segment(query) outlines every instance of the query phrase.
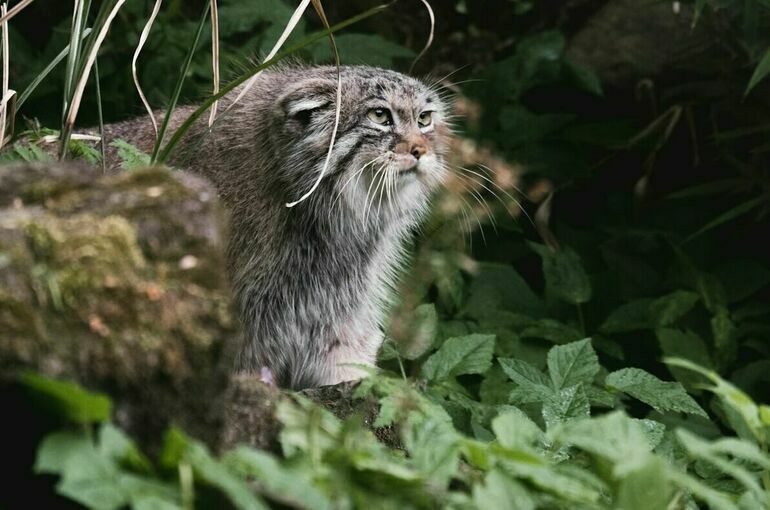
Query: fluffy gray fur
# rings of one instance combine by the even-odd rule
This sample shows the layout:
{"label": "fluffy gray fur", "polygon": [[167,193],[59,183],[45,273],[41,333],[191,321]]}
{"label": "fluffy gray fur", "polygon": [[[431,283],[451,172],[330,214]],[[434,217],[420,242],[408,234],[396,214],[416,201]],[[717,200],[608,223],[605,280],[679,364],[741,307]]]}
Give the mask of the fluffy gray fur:
{"label": "fluffy gray fur", "polygon": [[[426,84],[396,72],[364,66],[343,66],[341,117],[329,167],[318,189],[305,201],[290,209],[285,206],[311,189],[324,163],[334,123],[337,77],[334,67],[289,66],[261,73],[251,90],[209,129],[202,120],[179,146],[173,164],[204,175],[214,182],[231,213],[230,269],[245,335],[238,361],[238,371],[255,372],[267,366],[281,386],[304,388],[360,378],[363,372],[350,364],[373,365],[382,340],[381,327],[398,266],[404,259],[404,241],[426,210],[430,194],[442,184],[446,174],[444,159],[448,144],[447,108],[437,93]],[[110,125],[105,138],[121,137],[147,151],[152,146],[152,132],[148,118]],[[174,115],[172,130],[192,111],[184,108]],[[219,112],[227,108],[239,90],[223,98]],[[393,124],[381,123],[384,108],[390,112]]]}

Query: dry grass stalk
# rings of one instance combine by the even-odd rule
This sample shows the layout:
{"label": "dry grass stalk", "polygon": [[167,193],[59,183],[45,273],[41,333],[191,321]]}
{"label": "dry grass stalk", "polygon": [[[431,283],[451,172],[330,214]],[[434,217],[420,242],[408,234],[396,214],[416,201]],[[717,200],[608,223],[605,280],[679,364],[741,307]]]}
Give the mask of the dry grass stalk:
{"label": "dry grass stalk", "polygon": [[30,4],[34,0],[23,0],[15,6],[9,10],[3,12],[0,16],[0,23],[5,23],[8,21]]}
{"label": "dry grass stalk", "polygon": [[[220,77],[219,54],[219,25],[217,1],[215,0],[211,0],[211,9],[210,13],[211,17],[212,33],[211,32],[212,42],[212,61],[213,83],[213,95],[218,94],[220,89]],[[215,101],[212,106],[209,119],[209,127],[212,126],[216,116],[218,105],[218,101]]]}
{"label": "dry grass stalk", "polygon": [[65,129],[71,130],[74,125],[88,78],[99,50],[104,40],[113,20],[126,0],[118,0],[106,19],[88,56],[82,73],[76,86],[73,94],[72,101],[65,119]]}
{"label": "dry grass stalk", "polygon": [[159,11],[163,0],[156,0],[153,9],[149,18],[143,29],[132,59],[132,75],[135,87],[145,108],[149,115],[156,137],[158,136],[158,127],[151,107],[140,85],[138,77],[136,64],[140,53],[149,36],[150,31]]}
{"label": "dry grass stalk", "polygon": [[[263,61],[266,62],[272,59],[278,52],[284,44],[296,26],[310,3],[311,0],[303,0],[294,12],[277,42]],[[243,96],[248,92],[255,82],[261,71],[259,71],[251,77],[231,104],[226,108],[225,113],[244,97]]]}

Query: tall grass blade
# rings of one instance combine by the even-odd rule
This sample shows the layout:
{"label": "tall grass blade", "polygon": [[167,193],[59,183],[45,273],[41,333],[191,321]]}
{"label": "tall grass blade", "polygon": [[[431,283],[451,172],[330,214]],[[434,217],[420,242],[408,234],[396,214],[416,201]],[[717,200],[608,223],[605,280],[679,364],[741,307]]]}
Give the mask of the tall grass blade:
{"label": "tall grass blade", "polygon": [[132,60],[132,76],[135,87],[145,108],[149,115],[154,131],[156,138],[158,134],[158,129],[154,114],[139,82],[136,65],[139,55],[145,44],[150,32],[152,26],[156,18],[163,0],[156,0],[151,14],[140,35],[139,41],[135,49]]}
{"label": "tall grass blade", "polygon": [[106,149],[104,137],[104,130],[103,113],[100,80],[100,75],[98,65],[98,59],[94,61],[94,73],[98,116],[100,141],[99,142],[101,154],[101,163],[103,172],[106,173]]}
{"label": "tall grass blade", "polygon": [[204,8],[197,26],[196,32],[180,71],[172,96],[159,131],[156,140],[151,157],[151,163],[157,163],[162,142],[169,123],[181,93],[184,82],[191,65],[193,57],[199,42],[211,6],[208,3]]}
{"label": "tall grass blade", "polygon": [[15,6],[6,12],[3,13],[0,17],[0,23],[4,23],[8,21],[30,4],[34,0],[23,0]]}
{"label": "tall grass blade", "polygon": [[[211,21],[212,31],[211,35],[212,43],[212,65],[213,87],[213,94],[215,95],[219,92],[220,86],[219,45],[219,22],[217,2],[216,0],[211,0]],[[209,127],[211,127],[216,117],[218,102],[215,102],[212,107],[209,122]]]}
{"label": "tall grass blade", "polygon": [[[2,97],[2,104],[0,104],[0,149],[4,145],[5,139],[7,110],[7,106],[10,99],[9,88],[9,33],[7,20],[0,23],[0,31],[2,58],[2,93],[0,97]],[[5,20],[7,12],[7,4],[3,4],[0,8],[0,13]]]}
{"label": "tall grass blade", "polygon": [[[295,10],[281,35],[276,43],[263,61],[267,62],[273,59],[293,31],[310,3],[311,0],[303,0]],[[232,102],[228,106],[225,112],[229,111],[234,106],[239,102],[252,87],[261,71],[260,69],[252,75],[248,82]]]}
{"label": "tall grass blade", "polygon": [[66,66],[62,114],[63,123],[69,108],[73,90],[73,85],[79,62],[81,47],[83,41],[82,34],[87,14],[87,7],[84,0],[74,0],[73,15],[70,34],[69,52]]}
{"label": "tall grass blade", "polygon": [[[20,108],[39,85],[63,59],[69,55],[70,47],[68,44],[44,69],[44,70],[35,77],[19,96],[17,106],[18,110]],[[81,41],[91,33],[91,28],[86,28],[83,32]]]}
{"label": "tall grass blade", "polygon": [[293,207],[300,203],[310,196],[317,188],[320,184],[328,168],[336,139],[341,113],[341,87],[342,89],[340,58],[337,46],[333,34],[330,30],[330,26],[322,5],[320,0],[312,0],[313,5],[325,28],[327,29],[330,42],[334,54],[337,74],[337,86],[336,95],[335,116],[333,128],[328,150],[324,164],[314,184],[310,189],[296,201],[285,204],[289,208]]}
{"label": "tall grass blade", "polygon": [[60,142],[60,160],[65,157],[68,149],[69,141],[85,88],[87,82],[98,52],[105,38],[113,20],[126,0],[117,0],[109,10],[109,3],[102,4],[94,26],[99,28],[95,38],[90,39],[85,52],[86,57],[81,64],[76,85],[72,95],[63,125]]}
{"label": "tall grass blade", "polygon": [[425,55],[432,45],[434,37],[435,25],[435,16],[431,6],[427,0],[421,0],[425,6],[429,15],[430,21],[430,31],[428,39],[425,45],[421,51],[413,61],[409,69],[409,74],[412,74],[414,68],[421,58]]}
{"label": "tall grass blade", "polygon": [[271,58],[256,66],[248,73],[232,81],[220,90],[218,94],[209,97],[182,122],[158,156],[157,162],[162,163],[167,160],[173,150],[194,123],[218,100],[245,82],[264,70],[272,66],[281,60],[307,47],[325,37],[329,32],[334,33],[360,21],[368,18],[392,6],[397,0],[378,5],[333,26],[329,29],[311,34],[284,51],[278,52]]}

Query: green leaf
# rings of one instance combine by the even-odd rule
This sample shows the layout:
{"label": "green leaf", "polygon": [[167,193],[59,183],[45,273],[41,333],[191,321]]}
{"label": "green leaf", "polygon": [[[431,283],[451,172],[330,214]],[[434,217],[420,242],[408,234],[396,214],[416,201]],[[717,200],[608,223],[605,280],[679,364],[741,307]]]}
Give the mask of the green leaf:
{"label": "green leaf", "polygon": [[754,445],[735,440],[725,443],[712,444],[683,429],[678,429],[677,434],[678,440],[685,448],[690,456],[709,462],[719,470],[737,480],[747,489],[763,499],[765,494],[755,474],[750,472],[733,460],[732,456],[741,457],[752,462],[758,462],[767,470],[770,465],[770,458],[758,450]]}
{"label": "green leaf", "polygon": [[554,438],[561,443],[572,445],[594,455],[610,460],[617,465],[616,469],[622,471],[628,468],[625,464],[632,466],[638,463],[639,459],[644,459],[652,449],[643,431],[639,421],[631,419],[620,411],[617,411],[597,418],[578,420],[564,424],[556,429],[553,433]]}
{"label": "green leaf", "polygon": [[117,149],[118,156],[121,162],[121,167],[125,170],[131,170],[146,167],[150,165],[150,156],[133,145],[121,139],[118,139],[111,142],[109,145]]}
{"label": "green leaf", "polygon": [[245,481],[239,478],[222,464],[211,456],[205,446],[195,441],[188,446],[183,459],[190,464],[198,476],[210,485],[222,491],[236,508],[243,510],[268,510],[267,505],[253,493]]}
{"label": "green leaf", "polygon": [[636,368],[626,368],[610,373],[606,379],[606,383],[609,387],[623,392],[649,405],[659,412],[674,411],[708,417],[704,410],[700,407],[694,399],[688,395],[680,383],[676,382],[665,382],[643,370]]}
{"label": "green leaf", "polygon": [[541,401],[551,397],[554,393],[551,387],[548,378],[538,369],[522,360],[502,358],[498,360],[503,370],[510,379],[516,383],[521,391],[525,393],[531,398],[530,402],[535,401]]}
{"label": "green leaf", "polygon": [[502,509],[508,508],[520,510],[533,510],[537,508],[536,502],[526,489],[526,487],[504,472],[498,469],[494,469],[485,476],[483,484],[478,484],[473,487],[473,500],[476,507],[483,510]]}
{"label": "green leaf", "polygon": [[730,420],[732,426],[742,437],[749,436],[761,444],[767,444],[768,439],[758,406],[754,402],[746,393],[722,378],[716,372],[703,368],[688,360],[680,358],[667,358],[663,361],[672,366],[688,369],[700,374],[711,380],[714,386],[707,389],[717,395],[724,404],[736,414],[736,418],[740,420],[740,424]]}
{"label": "green leaf", "polygon": [[648,456],[643,463],[626,472],[619,482],[617,501],[615,507],[625,510],[646,510],[656,508],[662,509],[670,507],[670,503],[674,495],[675,488],[667,476],[667,466],[665,461],[659,457]]}
{"label": "green leaf", "polygon": [[283,466],[276,458],[267,453],[244,446],[238,446],[233,450],[226,453],[222,460],[223,464],[231,471],[237,473],[243,478],[253,480],[259,484],[259,491],[274,500],[293,507],[312,509],[330,509],[334,507],[331,501],[308,480],[304,478],[301,474]]}
{"label": "green leaf", "polygon": [[119,473],[116,465],[108,459],[98,454],[94,448],[77,451],[69,457],[62,472],[62,478],[57,487],[57,493],[67,497],[91,509],[98,510],[114,510],[122,507],[128,503],[127,495],[118,482]]}
{"label": "green leaf", "polygon": [[543,433],[537,425],[525,414],[517,408],[508,408],[492,420],[491,425],[497,439],[502,446],[513,449],[523,449],[532,446],[541,440]]}
{"label": "green leaf", "polygon": [[440,349],[428,358],[422,367],[421,373],[422,377],[429,381],[435,381],[447,379],[458,375],[483,373],[491,367],[495,339],[494,335],[471,334],[467,336],[450,338],[444,342]]}
{"label": "green leaf", "polygon": [[[673,356],[687,358],[703,366],[710,368],[713,366],[706,343],[698,335],[691,331],[684,331],[668,328],[658,328],[655,333],[662,351],[667,356]],[[689,371],[678,368],[672,367],[671,372],[682,384],[693,385],[698,382],[699,377],[693,374]]]}
{"label": "green leaf", "polygon": [[540,319],[535,324],[526,327],[520,332],[520,336],[524,338],[541,338],[558,344],[562,344],[579,340],[585,336],[574,327],[566,325],[558,321],[551,319]]}
{"label": "green leaf", "polygon": [[599,372],[600,367],[598,362],[598,358],[591,345],[591,339],[586,339],[560,346],[556,346],[550,349],[547,360],[548,368],[553,388],[557,391],[580,383],[591,384],[595,375]]}
{"label": "green leaf", "polygon": [[[415,53],[411,50],[375,34],[343,34],[335,37],[342,64],[366,64],[378,67],[392,68],[398,59],[414,59]],[[334,57],[327,41],[319,41],[312,49],[313,60],[318,63],[327,63],[332,62]]]}
{"label": "green leaf", "polygon": [[436,487],[446,487],[451,479],[457,474],[460,454],[459,437],[450,423],[446,421],[441,417],[429,417],[425,419],[411,419],[404,435],[404,442],[411,459],[411,464]]}
{"label": "green leaf", "polygon": [[72,382],[53,380],[31,372],[26,372],[19,377],[22,385],[32,392],[34,396],[41,399],[43,403],[53,408],[56,413],[73,422],[83,424],[106,421],[111,416],[112,403],[106,395],[87,391],[77,384]]}
{"label": "green leaf", "polygon": [[744,202],[718,216],[685,239],[685,243],[689,242],[708,231],[743,215],[760,206],[767,201],[766,196],[761,195]]}
{"label": "green leaf", "polygon": [[79,452],[93,450],[93,445],[84,432],[61,431],[52,433],[46,436],[38,447],[35,462],[33,469],[34,473],[58,474],[62,473],[67,462],[70,458]]}
{"label": "green leaf", "polygon": [[408,342],[399,346],[399,351],[404,358],[411,360],[415,360],[428,352],[434,344],[438,330],[438,318],[435,305],[431,303],[425,303],[415,308],[412,321],[409,332]]}
{"label": "green leaf", "polygon": [[137,471],[144,472],[150,472],[153,468],[148,458],[142,454],[131,439],[121,430],[110,423],[104,423],[99,430],[98,448],[100,455],[126,465]]}
{"label": "green leaf", "polygon": [[547,291],[569,303],[576,305],[590,301],[592,292],[590,281],[577,253],[568,247],[558,250],[554,250],[544,245],[529,243],[530,247],[542,257]]}
{"label": "green leaf", "polygon": [[581,384],[561,389],[557,394],[553,395],[546,400],[543,405],[542,412],[543,418],[549,431],[555,426],[564,422],[581,418],[586,418],[590,416],[590,405],[586,394]]}
{"label": "green leaf", "polygon": [[525,280],[512,267],[496,264],[483,263],[479,266],[469,287],[469,294],[463,311],[464,315],[477,319],[493,315],[500,310],[512,311],[534,317],[541,317],[544,313],[544,305],[541,300],[531,289]]}
{"label": "green leaf", "polygon": [[768,48],[757,65],[751,77],[744,93],[744,97],[747,96],[756,85],[765,78],[770,71],[770,48]]}
{"label": "green leaf", "polygon": [[697,293],[679,290],[665,296],[655,299],[639,299],[622,305],[609,314],[599,329],[605,333],[617,333],[643,329],[651,329],[671,325],[692,309],[700,297]]}

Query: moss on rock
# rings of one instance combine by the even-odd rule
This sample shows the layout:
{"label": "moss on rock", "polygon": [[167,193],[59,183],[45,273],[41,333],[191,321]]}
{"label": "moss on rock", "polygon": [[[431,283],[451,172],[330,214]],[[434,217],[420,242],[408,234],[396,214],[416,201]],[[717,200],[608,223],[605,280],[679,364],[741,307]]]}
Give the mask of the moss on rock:
{"label": "moss on rock", "polygon": [[236,332],[224,262],[224,216],[211,186],[199,178],[158,168],[104,177],[97,169],[53,164],[0,167],[0,304],[0,371],[7,375],[29,367],[50,376],[72,378],[88,386],[110,391],[118,388],[118,417],[140,436],[159,436],[158,429],[172,422],[215,442],[220,413],[212,412],[227,383]]}

